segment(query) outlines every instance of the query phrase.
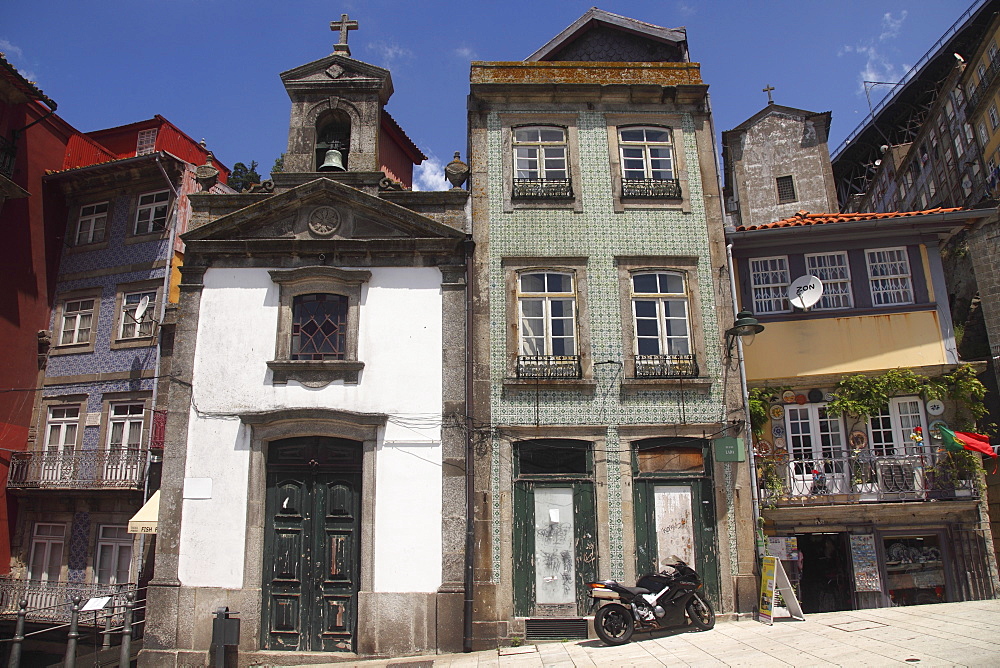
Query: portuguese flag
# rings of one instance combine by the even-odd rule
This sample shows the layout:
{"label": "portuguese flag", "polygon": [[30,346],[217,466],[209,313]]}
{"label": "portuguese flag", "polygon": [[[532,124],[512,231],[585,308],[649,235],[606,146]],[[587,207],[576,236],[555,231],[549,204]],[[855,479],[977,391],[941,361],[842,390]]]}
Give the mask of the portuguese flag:
{"label": "portuguese flag", "polygon": [[995,458],[998,456],[996,452],[990,444],[988,436],[975,433],[959,432],[955,432],[943,426],[937,426],[942,436],[945,447],[948,451],[956,451],[967,450],[979,452]]}

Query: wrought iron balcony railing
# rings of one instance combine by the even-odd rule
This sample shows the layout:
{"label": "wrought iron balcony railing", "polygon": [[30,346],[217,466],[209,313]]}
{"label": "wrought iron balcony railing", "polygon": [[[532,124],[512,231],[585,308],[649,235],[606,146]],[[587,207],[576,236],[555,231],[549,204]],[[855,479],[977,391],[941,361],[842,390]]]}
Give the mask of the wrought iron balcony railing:
{"label": "wrought iron balcony railing", "polygon": [[[15,617],[19,609],[19,603],[23,600],[28,602],[26,619],[29,621],[58,623],[70,621],[72,599],[79,595],[84,602],[90,598],[109,596],[114,598],[105,609],[123,611],[126,592],[136,592],[135,583],[114,584],[55,582],[20,579],[5,575],[0,577],[0,618],[8,618]],[[80,615],[80,624],[86,624],[94,618],[89,615]]]}
{"label": "wrought iron balcony railing", "polygon": [[146,449],[122,449],[118,450],[98,450],[50,452],[20,452],[12,454],[7,487],[15,489],[142,489],[147,458]]}
{"label": "wrought iron balcony railing", "polygon": [[568,199],[573,197],[572,185],[570,179],[532,179],[514,178],[512,195],[513,199]]}
{"label": "wrought iron balcony railing", "polygon": [[16,154],[16,145],[0,135],[0,175],[4,176],[8,178],[12,178],[15,164]]}
{"label": "wrought iron balcony railing", "polygon": [[578,379],[582,377],[581,357],[577,355],[551,356],[542,355],[526,356],[517,356],[517,378],[522,379]]}
{"label": "wrought iron balcony railing", "polygon": [[622,178],[622,198],[649,198],[672,199],[683,199],[679,179],[630,179]]}
{"label": "wrought iron balcony railing", "polygon": [[700,375],[695,355],[635,355],[635,378],[691,378]]}
{"label": "wrought iron balcony railing", "polygon": [[979,497],[976,472],[955,465],[947,456],[919,447],[909,454],[895,455],[880,455],[864,449],[856,454],[817,459],[810,458],[798,459],[776,454],[757,455],[757,467],[761,502],[767,506],[778,506],[875,502],[923,501],[947,499],[973,499]]}
{"label": "wrought iron balcony railing", "polygon": [[990,64],[986,69],[982,78],[969,97],[966,106],[966,116],[969,123],[972,124],[972,119],[977,109],[992,90],[992,84],[996,81],[998,73],[1000,75],[1000,60],[991,59]]}

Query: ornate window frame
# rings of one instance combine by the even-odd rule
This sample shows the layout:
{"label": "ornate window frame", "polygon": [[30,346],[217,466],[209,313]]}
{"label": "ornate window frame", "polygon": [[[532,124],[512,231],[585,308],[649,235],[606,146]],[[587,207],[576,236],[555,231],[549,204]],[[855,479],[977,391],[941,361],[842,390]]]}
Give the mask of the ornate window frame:
{"label": "ornate window frame", "polygon": [[[366,270],[348,270],[325,266],[313,266],[287,270],[272,270],[268,272],[280,291],[278,323],[276,340],[275,359],[266,363],[272,372],[273,383],[277,385],[285,384],[291,379],[313,388],[323,387],[335,380],[341,380],[348,384],[357,384],[364,363],[358,360],[358,342],[361,294],[363,286],[371,279],[371,272]],[[293,316],[293,301],[296,296],[314,293],[337,294],[348,297],[347,332],[345,358],[334,360],[291,360],[291,351]]]}

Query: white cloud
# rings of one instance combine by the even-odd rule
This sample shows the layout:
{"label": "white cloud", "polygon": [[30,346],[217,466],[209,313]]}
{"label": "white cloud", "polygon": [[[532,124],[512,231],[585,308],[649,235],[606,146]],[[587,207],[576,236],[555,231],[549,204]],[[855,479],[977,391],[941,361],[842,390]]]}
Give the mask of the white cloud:
{"label": "white cloud", "polygon": [[465,46],[454,49],[454,55],[460,59],[465,60],[474,60],[477,58],[476,54],[472,48]]}
{"label": "white cloud", "polygon": [[23,57],[23,53],[22,49],[6,39],[0,38],[0,52],[5,53],[8,57],[12,56],[19,59],[19,58]]}
{"label": "white cloud", "polygon": [[679,15],[686,17],[693,16],[696,12],[696,8],[690,4],[683,2],[678,2],[676,6],[676,10]]}
{"label": "white cloud", "polygon": [[12,64],[23,77],[29,81],[36,82],[37,77],[34,71],[27,68],[24,59],[23,50],[15,44],[4,38],[0,38],[0,50],[5,56],[8,62]]}
{"label": "white cloud", "polygon": [[415,168],[413,186],[413,190],[420,191],[437,191],[450,189],[451,185],[444,176],[444,166],[441,161],[434,157],[430,157]]}
{"label": "white cloud", "polygon": [[379,65],[387,69],[391,69],[392,65],[399,60],[410,59],[413,55],[411,51],[395,43],[390,43],[382,41],[378,41],[367,44],[367,50],[376,54]]}
{"label": "white cloud", "polygon": [[885,13],[882,18],[882,32],[879,36],[878,40],[883,41],[897,37],[899,35],[900,29],[908,14],[907,10],[902,10],[897,18],[893,16],[890,12]]}

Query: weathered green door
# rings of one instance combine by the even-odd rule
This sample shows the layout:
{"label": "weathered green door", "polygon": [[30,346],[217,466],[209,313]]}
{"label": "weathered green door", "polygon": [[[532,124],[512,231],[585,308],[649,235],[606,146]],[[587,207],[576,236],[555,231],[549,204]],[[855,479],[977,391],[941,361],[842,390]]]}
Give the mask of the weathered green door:
{"label": "weathered green door", "polygon": [[592,448],[590,442],[570,439],[534,439],[514,442],[514,491],[513,572],[515,613],[519,616],[572,617],[585,615],[588,606],[585,584],[596,576],[596,543]]}
{"label": "weathered green door", "polygon": [[310,651],[353,651],[355,642],[359,560],[359,541],[362,443],[340,439],[309,437],[282,440],[271,444],[268,456],[262,614],[264,649]]}
{"label": "weathered green door", "polygon": [[662,570],[662,565],[676,555],[697,570],[711,599],[719,602],[718,555],[712,480],[706,473],[711,470],[707,457],[708,446],[695,439],[649,439],[633,443],[634,500],[637,576]]}

